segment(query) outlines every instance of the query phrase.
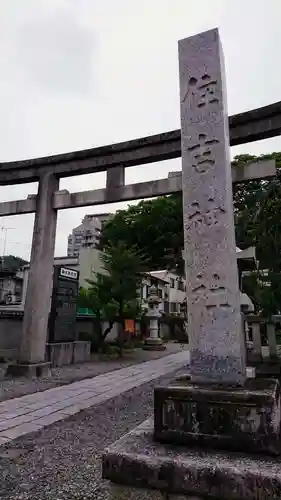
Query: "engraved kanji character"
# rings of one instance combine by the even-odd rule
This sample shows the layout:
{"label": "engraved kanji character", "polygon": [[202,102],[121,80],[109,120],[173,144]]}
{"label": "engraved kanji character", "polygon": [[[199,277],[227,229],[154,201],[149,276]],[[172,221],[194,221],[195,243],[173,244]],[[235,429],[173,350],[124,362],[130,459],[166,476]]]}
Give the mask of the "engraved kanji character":
{"label": "engraved kanji character", "polygon": [[211,78],[211,76],[206,73],[198,78],[193,77],[193,76],[189,78],[187,91],[184,96],[183,101],[184,102],[188,96],[194,99],[196,104],[199,109],[209,104],[219,103],[218,90],[218,83],[216,79]]}
{"label": "engraved kanji character", "polygon": [[206,134],[202,133],[198,133],[198,141],[195,143],[187,146],[187,150],[191,155],[192,167],[199,173],[205,173],[209,171],[215,164],[215,158],[212,152],[212,146],[219,143],[219,142],[216,138],[208,139]]}

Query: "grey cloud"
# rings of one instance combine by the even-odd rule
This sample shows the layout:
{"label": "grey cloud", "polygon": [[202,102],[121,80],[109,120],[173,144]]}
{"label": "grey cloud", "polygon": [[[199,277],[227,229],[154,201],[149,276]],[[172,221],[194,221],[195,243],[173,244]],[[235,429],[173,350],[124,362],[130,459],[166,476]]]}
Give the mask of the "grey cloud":
{"label": "grey cloud", "polygon": [[44,90],[65,94],[70,93],[86,94],[93,89],[95,62],[97,43],[92,31],[88,30],[85,26],[81,26],[71,11],[62,10],[57,12],[45,13],[25,21],[17,33],[16,48],[18,55],[18,62],[22,70],[29,79],[33,86],[39,85]]}

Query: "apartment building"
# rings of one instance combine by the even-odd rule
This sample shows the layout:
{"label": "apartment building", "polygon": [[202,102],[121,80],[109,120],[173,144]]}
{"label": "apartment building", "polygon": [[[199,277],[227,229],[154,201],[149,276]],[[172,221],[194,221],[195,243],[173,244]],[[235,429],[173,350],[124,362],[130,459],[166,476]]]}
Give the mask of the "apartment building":
{"label": "apartment building", "polygon": [[72,233],[68,236],[67,255],[69,257],[78,257],[81,248],[96,248],[99,241],[100,234],[102,225],[101,221],[93,215],[85,215],[80,225],[72,230]]}
{"label": "apartment building", "polygon": [[95,216],[93,216],[101,222],[101,226],[103,227],[106,222],[111,219],[114,215],[114,213],[103,213],[99,214],[95,214]]}

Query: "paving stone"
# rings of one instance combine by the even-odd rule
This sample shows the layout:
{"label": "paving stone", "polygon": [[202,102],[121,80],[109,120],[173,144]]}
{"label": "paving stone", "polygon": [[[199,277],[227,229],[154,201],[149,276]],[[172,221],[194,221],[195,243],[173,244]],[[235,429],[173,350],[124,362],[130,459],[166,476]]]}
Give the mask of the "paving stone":
{"label": "paving stone", "polygon": [[6,438],[15,439],[25,434],[35,432],[41,429],[42,425],[38,424],[38,425],[32,422],[33,423],[25,423],[21,425],[5,430],[0,433],[0,438]]}
{"label": "paving stone", "polygon": [[61,414],[62,413],[66,416],[74,415],[74,414],[78,413],[82,410],[86,408],[87,407],[83,408],[79,407],[81,406],[79,405],[83,403],[79,403],[65,408],[61,410]]}
{"label": "paving stone", "polygon": [[82,402],[77,403],[80,412],[83,409],[89,408],[93,406],[95,406],[109,400],[110,399],[115,397],[121,393],[119,392],[113,391],[105,394],[101,394],[92,398],[88,400],[80,401]]}
{"label": "paving stone", "polygon": [[32,422],[42,417],[56,413],[58,409],[62,409],[60,408],[56,408],[53,406],[47,406],[45,407],[40,409],[33,412],[27,413],[16,418],[7,420],[3,422],[0,422],[0,432],[5,430],[11,428],[21,425],[28,422]]}
{"label": "paving stone", "polygon": [[25,414],[18,417],[10,419],[0,422],[0,432],[4,431],[7,429],[9,429],[23,424],[29,422],[33,420],[29,415],[31,414]]}
{"label": "paving stone", "polygon": [[59,411],[45,416],[38,419],[34,420],[34,424],[39,425],[37,426],[43,427],[48,426],[58,421],[62,420],[66,418],[66,414],[61,411]]}
{"label": "paving stone", "polygon": [[175,370],[187,364],[187,350],[159,359],[143,363],[141,367],[127,367],[74,383],[66,386],[56,387],[43,392],[36,393],[0,403],[0,437],[9,437],[13,439],[23,434],[32,432],[83,410],[102,403],[143,384]]}

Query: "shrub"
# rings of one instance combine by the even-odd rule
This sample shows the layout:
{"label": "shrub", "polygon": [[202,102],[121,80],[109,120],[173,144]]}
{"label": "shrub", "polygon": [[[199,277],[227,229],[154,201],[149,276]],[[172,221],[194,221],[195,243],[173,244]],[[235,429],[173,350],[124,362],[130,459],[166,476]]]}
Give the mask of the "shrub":
{"label": "shrub", "polygon": [[97,334],[94,332],[90,333],[86,332],[83,332],[79,333],[79,340],[91,342],[91,352],[94,353],[98,352],[100,343],[99,344],[99,339]]}

